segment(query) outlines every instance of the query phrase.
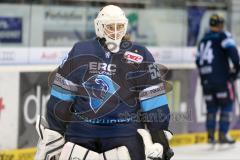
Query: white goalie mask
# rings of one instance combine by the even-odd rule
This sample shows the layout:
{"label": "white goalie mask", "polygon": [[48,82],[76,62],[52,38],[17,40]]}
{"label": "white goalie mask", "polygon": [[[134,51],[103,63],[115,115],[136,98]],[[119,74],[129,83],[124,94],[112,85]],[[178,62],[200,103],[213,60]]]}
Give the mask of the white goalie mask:
{"label": "white goalie mask", "polygon": [[95,24],[95,29],[97,37],[106,39],[106,43],[107,47],[110,51],[114,53],[118,52],[120,48],[120,44],[122,39],[125,35],[127,30],[128,19],[126,18],[125,14],[122,9],[117,6],[111,5],[109,5],[105,7],[99,12],[97,17],[94,22]]}

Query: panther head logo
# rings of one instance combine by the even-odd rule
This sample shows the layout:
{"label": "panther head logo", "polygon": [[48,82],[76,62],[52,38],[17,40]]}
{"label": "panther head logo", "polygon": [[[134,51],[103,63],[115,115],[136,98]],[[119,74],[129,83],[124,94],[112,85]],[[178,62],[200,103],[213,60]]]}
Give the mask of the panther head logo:
{"label": "panther head logo", "polygon": [[96,113],[111,96],[115,94],[119,88],[120,88],[118,84],[111,80],[108,76],[104,75],[95,75],[91,77],[88,80],[83,83],[83,85],[88,94],[89,98],[89,102],[92,109],[95,113]]}
{"label": "panther head logo", "polygon": [[98,78],[96,78],[95,81],[96,85],[97,83],[97,88],[92,87],[92,92],[94,97],[101,99],[104,99],[104,97],[108,91],[109,88],[107,83],[102,79]]}

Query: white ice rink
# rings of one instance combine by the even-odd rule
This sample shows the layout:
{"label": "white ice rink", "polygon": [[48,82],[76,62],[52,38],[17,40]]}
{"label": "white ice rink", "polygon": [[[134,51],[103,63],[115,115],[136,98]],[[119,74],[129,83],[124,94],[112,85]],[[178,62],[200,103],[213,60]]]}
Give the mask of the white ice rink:
{"label": "white ice rink", "polygon": [[213,148],[212,146],[208,146],[207,144],[202,144],[189,146],[183,147],[174,147],[175,155],[173,159],[174,160],[240,160],[240,142],[238,142],[238,143],[231,146],[226,146],[228,145],[221,146],[217,145]]}

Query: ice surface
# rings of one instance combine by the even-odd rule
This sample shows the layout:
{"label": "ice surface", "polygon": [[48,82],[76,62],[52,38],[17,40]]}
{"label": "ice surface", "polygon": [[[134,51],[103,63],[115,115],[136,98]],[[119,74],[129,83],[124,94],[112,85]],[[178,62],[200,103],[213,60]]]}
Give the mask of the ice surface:
{"label": "ice surface", "polygon": [[188,146],[181,147],[177,147],[173,148],[175,152],[175,156],[174,156],[173,160],[240,160],[240,142],[237,143],[233,145],[215,145],[214,147],[207,144],[200,144]]}

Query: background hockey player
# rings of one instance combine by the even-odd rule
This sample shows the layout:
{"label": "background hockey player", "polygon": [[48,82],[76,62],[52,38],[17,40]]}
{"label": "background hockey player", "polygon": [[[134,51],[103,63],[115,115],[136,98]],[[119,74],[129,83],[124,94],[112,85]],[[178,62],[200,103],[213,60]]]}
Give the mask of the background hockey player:
{"label": "background hockey player", "polygon": [[[52,85],[51,96],[47,108],[47,113],[46,118],[48,124],[44,124],[43,120],[37,122],[37,128],[40,138],[36,159],[40,160],[55,157],[60,154],[60,159],[99,159],[129,159],[133,160],[158,159],[169,160],[174,155],[168,144],[168,137],[172,136],[168,130],[169,118],[169,110],[166,97],[165,83],[161,80],[159,66],[155,64],[151,53],[144,47],[129,41],[125,41],[128,21],[123,11],[117,6],[109,5],[102,9],[95,20],[95,27],[97,38],[92,40],[75,44],[67,57],[59,67]],[[158,115],[158,120],[149,119],[148,115]],[[138,112],[141,111],[140,118]]]}
{"label": "background hockey player", "polygon": [[[219,135],[219,143],[233,143],[235,142],[232,138],[227,135],[229,128],[230,124],[231,112],[233,108],[234,97],[233,86],[233,82],[236,78],[239,70],[239,57],[237,49],[234,41],[230,33],[223,30],[224,20],[223,18],[216,14],[213,14],[210,18],[209,22],[210,30],[204,36],[201,40],[198,47],[198,53],[197,57],[196,62],[199,72],[201,78],[201,82],[207,107],[207,117],[206,126],[208,134],[208,139],[209,143],[215,143],[214,134],[216,127],[216,121],[217,113],[220,109]],[[233,68],[230,67],[229,59],[233,63]]]}

